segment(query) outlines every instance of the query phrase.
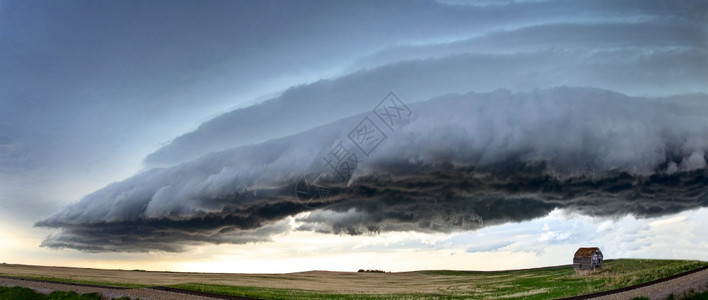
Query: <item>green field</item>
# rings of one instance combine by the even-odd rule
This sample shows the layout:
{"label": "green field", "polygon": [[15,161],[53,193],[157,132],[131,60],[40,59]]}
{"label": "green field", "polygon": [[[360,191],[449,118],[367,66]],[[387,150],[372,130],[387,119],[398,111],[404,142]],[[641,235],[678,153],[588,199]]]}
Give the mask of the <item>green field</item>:
{"label": "green field", "polygon": [[543,299],[573,296],[609,290],[638,284],[666,277],[708,265],[708,262],[672,260],[619,259],[605,261],[605,268],[592,274],[580,276],[575,274],[571,266],[561,266],[532,269],[488,272],[474,271],[424,271],[389,273],[369,273],[317,271],[285,274],[233,274],[162,272],[149,272],[12,265],[0,266],[0,275],[66,282],[128,287],[165,286],[203,292],[268,299],[489,299]]}

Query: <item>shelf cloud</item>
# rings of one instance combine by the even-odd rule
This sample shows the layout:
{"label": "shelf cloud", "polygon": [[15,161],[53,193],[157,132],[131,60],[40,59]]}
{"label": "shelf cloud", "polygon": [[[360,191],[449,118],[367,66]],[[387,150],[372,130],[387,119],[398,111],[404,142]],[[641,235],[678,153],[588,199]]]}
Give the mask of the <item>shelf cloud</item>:
{"label": "shelf cloud", "polygon": [[[708,151],[708,95],[696,93],[657,98],[633,97],[607,90],[588,88],[559,87],[516,93],[502,89],[487,93],[452,94],[408,105],[392,124],[372,111],[356,114],[293,135],[213,153],[172,167],[152,169],[125,180],[108,185],[35,225],[59,229],[45,240],[42,246],[102,252],[115,251],[182,251],[189,245],[204,243],[242,243],[266,241],[275,234],[304,230],[338,234],[371,234],[394,231],[447,232],[476,229],[492,224],[523,221],[543,216],[558,207],[588,215],[607,216],[630,214],[642,217],[662,215],[708,205],[706,155]],[[356,157],[342,181],[326,163],[336,148]],[[374,148],[367,148],[354,138],[366,120],[381,134]],[[327,193],[304,198],[298,191]],[[304,178],[306,190],[301,189]]]}

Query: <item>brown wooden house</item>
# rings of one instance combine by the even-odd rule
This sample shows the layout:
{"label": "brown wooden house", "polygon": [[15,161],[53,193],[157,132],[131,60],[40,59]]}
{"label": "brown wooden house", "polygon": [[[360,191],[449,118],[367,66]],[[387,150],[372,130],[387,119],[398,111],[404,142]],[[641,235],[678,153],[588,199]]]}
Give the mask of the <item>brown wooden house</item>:
{"label": "brown wooden house", "polygon": [[602,268],[603,260],[603,255],[599,248],[595,247],[588,247],[586,248],[580,248],[575,252],[573,260],[573,266],[575,270],[594,270],[597,268]]}

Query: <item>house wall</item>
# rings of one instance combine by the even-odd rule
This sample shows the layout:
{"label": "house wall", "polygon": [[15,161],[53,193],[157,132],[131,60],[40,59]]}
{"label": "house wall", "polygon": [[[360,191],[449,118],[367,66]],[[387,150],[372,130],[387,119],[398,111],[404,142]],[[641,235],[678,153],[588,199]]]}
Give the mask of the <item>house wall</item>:
{"label": "house wall", "polygon": [[599,254],[597,257],[597,266],[601,268],[602,268],[602,254]]}
{"label": "house wall", "polygon": [[580,269],[587,270],[592,269],[592,261],[590,257],[584,257],[582,258],[574,258],[573,261],[574,269]]}
{"label": "house wall", "polygon": [[593,266],[600,268],[604,267],[603,266],[603,257],[602,253],[598,251],[599,252],[594,254],[590,257],[573,257],[573,266],[575,270],[593,270]]}

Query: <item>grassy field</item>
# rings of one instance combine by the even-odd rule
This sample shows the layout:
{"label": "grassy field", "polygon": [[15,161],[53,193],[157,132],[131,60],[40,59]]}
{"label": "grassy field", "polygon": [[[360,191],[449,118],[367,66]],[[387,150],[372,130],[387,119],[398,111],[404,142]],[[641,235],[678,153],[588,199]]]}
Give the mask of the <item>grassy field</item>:
{"label": "grassy field", "polygon": [[571,266],[563,266],[533,269],[489,272],[467,271],[425,271],[390,273],[367,273],[318,271],[284,274],[234,274],[155,272],[69,268],[14,265],[0,265],[0,275],[18,277],[127,287],[164,286],[223,294],[271,299],[417,299],[421,298],[440,299],[522,299],[544,299],[579,295],[629,286],[673,275],[707,265],[708,262],[693,261],[663,260],[620,259],[606,261],[604,270],[586,276],[576,276]]}

